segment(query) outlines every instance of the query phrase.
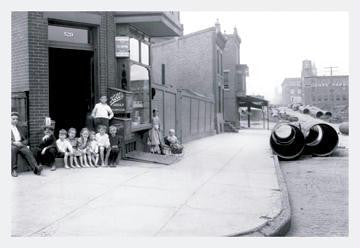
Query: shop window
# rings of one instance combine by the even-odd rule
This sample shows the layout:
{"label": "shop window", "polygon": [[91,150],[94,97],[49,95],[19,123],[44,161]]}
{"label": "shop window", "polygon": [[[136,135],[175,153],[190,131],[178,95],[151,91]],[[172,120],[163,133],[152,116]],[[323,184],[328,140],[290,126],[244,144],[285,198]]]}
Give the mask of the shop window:
{"label": "shop window", "polygon": [[147,65],[149,65],[149,45],[143,42],[141,42],[141,63]]}
{"label": "shop window", "polygon": [[130,38],[130,59],[134,61],[139,62],[140,51],[139,50],[139,42],[138,40],[134,38]]}
{"label": "shop window", "polygon": [[133,92],[133,104],[132,123],[134,127],[140,124],[150,123],[150,99],[149,76],[149,71],[144,67],[136,64],[132,64],[130,68],[130,91]]}

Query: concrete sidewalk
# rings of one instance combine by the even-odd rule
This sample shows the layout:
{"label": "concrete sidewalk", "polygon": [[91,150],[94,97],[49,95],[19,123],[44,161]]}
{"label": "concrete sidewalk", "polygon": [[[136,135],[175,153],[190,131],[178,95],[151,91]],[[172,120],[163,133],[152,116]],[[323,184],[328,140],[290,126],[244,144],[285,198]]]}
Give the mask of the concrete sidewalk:
{"label": "concrete sidewalk", "polygon": [[242,130],[238,133],[227,133],[198,140],[185,144],[185,157],[179,162],[170,166],[124,161],[116,168],[58,169],[55,173],[46,169],[41,177],[28,173],[20,174],[18,178],[13,178],[12,226],[12,236],[103,236],[107,235],[118,236],[227,236],[245,233],[263,226],[283,212],[282,196],[272,155],[269,145],[269,131],[261,130]]}

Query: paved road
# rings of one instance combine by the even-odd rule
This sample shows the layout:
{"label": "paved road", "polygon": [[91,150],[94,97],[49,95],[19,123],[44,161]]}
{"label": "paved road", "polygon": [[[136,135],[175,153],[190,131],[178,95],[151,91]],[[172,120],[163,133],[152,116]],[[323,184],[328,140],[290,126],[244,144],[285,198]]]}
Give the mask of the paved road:
{"label": "paved road", "polygon": [[286,181],[288,187],[292,214],[292,218],[291,229],[286,236],[318,236],[348,236],[348,158],[346,154],[338,157],[318,158],[305,157],[300,160],[289,162],[280,162]]}

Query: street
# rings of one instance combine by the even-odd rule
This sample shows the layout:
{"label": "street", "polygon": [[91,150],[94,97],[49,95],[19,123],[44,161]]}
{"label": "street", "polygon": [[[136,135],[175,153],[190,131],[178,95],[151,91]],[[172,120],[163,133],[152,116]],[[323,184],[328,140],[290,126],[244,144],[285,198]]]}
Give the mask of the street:
{"label": "street", "polygon": [[288,189],[292,214],[291,227],[287,235],[291,237],[316,236],[316,237],[327,236],[348,236],[348,161],[347,142],[347,136],[340,136],[339,150],[329,157],[317,157],[305,156],[295,161],[281,161],[280,165],[284,175]]}

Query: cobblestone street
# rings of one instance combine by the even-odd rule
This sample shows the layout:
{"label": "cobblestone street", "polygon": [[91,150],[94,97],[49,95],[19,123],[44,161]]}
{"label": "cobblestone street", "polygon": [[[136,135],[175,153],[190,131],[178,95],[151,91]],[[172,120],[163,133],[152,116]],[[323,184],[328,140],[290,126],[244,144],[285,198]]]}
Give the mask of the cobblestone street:
{"label": "cobblestone street", "polygon": [[280,162],[287,184],[289,193],[292,216],[292,221],[290,230],[286,236],[300,237],[305,236],[348,236],[348,157],[338,157],[316,158],[307,157],[300,160],[288,162]]}

